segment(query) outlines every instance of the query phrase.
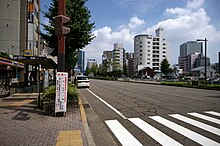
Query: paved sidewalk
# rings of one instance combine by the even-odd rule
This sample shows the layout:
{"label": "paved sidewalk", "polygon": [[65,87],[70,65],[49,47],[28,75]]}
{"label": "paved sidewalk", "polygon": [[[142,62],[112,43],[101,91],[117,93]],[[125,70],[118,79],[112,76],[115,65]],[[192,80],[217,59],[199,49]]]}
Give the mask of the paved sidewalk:
{"label": "paved sidewalk", "polygon": [[[0,145],[3,146],[54,146],[58,143],[57,141],[59,140],[58,135],[64,131],[70,131],[78,134],[79,141],[81,139],[84,146],[89,146],[88,142],[85,130],[84,131],[85,125],[83,125],[80,108],[73,108],[67,111],[66,117],[54,117],[54,115],[46,115],[43,111],[36,108],[36,99],[4,100],[0,97]],[[67,143],[65,145],[72,145]],[[79,143],[77,146],[81,144]]]}

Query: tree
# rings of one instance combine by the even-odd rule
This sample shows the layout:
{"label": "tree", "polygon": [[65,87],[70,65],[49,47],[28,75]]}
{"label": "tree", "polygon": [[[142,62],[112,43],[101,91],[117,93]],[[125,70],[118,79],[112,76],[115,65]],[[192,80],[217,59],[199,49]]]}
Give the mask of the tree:
{"label": "tree", "polygon": [[[67,34],[65,46],[66,62],[66,68],[73,68],[77,62],[78,54],[79,49],[82,49],[91,42],[94,37],[91,31],[94,27],[94,23],[91,23],[89,19],[91,17],[90,12],[86,6],[85,5],[85,4],[87,0],[66,0],[66,15],[70,18],[70,22],[68,24],[69,29],[70,27],[70,32],[71,33]],[[44,12],[44,16],[49,19],[49,24],[51,25],[43,24],[42,24],[46,32],[45,34],[41,34],[48,44],[49,47],[54,49],[51,55],[56,56],[57,56],[58,52],[57,36],[55,34],[55,28],[54,30],[55,22],[54,17],[58,15],[58,0],[52,0],[49,8],[47,12]]]}
{"label": "tree", "polygon": [[161,65],[161,72],[167,76],[167,74],[171,71],[170,66],[170,65],[167,59],[166,58],[162,60]]}

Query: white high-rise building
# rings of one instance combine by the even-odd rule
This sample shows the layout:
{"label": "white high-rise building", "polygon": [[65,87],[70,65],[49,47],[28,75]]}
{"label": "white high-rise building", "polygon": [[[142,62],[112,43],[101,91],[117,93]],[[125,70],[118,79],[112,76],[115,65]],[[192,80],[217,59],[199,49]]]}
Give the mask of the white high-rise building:
{"label": "white high-rise building", "polygon": [[125,58],[124,60],[124,57],[125,49],[124,49],[122,44],[116,43],[114,44],[113,55],[113,70],[123,70],[123,66]]}
{"label": "white high-rise building", "polygon": [[167,54],[168,56],[168,44],[165,40],[163,33],[163,29],[164,28],[160,27],[154,32],[156,32],[156,36],[154,37],[151,35],[141,34],[143,35],[136,35],[134,38],[134,57],[137,58],[138,66],[138,70],[140,70],[144,68],[145,67],[149,67],[154,70],[155,73],[161,72],[160,64],[164,58],[167,58],[168,60]]}

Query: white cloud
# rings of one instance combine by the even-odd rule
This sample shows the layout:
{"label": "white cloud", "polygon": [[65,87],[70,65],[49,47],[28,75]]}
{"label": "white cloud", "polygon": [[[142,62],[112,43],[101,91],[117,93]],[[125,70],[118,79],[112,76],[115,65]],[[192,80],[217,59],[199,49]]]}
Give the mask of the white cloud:
{"label": "white cloud", "polygon": [[145,23],[144,20],[142,20],[136,17],[132,17],[130,20],[130,24],[129,22],[128,27],[130,29],[134,29],[141,25],[143,25]]}
{"label": "white cloud", "polygon": [[[211,19],[208,16],[206,12],[202,7],[204,0],[189,0],[185,8],[171,8],[164,11],[171,16],[170,19],[165,20],[158,23],[141,31],[141,33],[146,33],[146,34],[155,35],[155,29],[159,27],[163,27],[165,33],[164,35],[167,41],[171,42],[170,55],[170,60],[169,58],[171,64],[178,63],[179,47],[182,43],[195,40],[199,38],[208,38],[208,45],[207,56],[211,58],[211,63],[217,62],[217,54],[220,50],[219,48],[220,36],[220,31],[215,28],[211,23]],[[106,26],[98,29],[93,32],[96,37],[91,43],[92,44],[88,46],[84,49],[86,52],[87,58],[91,57],[97,59],[100,64],[101,62],[101,58],[102,52],[108,50],[113,50],[113,43],[122,43],[125,49],[129,52],[133,52],[133,37],[137,34],[141,34],[137,32],[140,28],[145,22],[137,17],[133,17],[128,24],[120,26],[117,31],[113,31],[110,27]]]}
{"label": "white cloud", "polygon": [[171,59],[169,60],[173,63],[177,63],[177,61],[179,54],[179,46],[183,43],[189,41],[194,41],[199,38],[208,38],[208,54],[207,56],[211,58],[211,62],[217,62],[217,55],[216,55],[219,50],[220,32],[216,30],[214,26],[210,24],[210,20],[211,20],[207,15],[207,14],[203,8],[200,9],[190,14],[181,15],[173,19],[168,19],[164,21],[162,21],[155,25],[149,28],[145,31],[143,32],[148,33],[153,33],[156,28],[161,26],[164,27],[165,31],[165,37],[170,43],[171,41],[171,48],[170,53]]}
{"label": "white cloud", "polygon": [[187,3],[187,8],[193,9],[197,9],[201,8],[204,3],[204,0],[188,0]]}

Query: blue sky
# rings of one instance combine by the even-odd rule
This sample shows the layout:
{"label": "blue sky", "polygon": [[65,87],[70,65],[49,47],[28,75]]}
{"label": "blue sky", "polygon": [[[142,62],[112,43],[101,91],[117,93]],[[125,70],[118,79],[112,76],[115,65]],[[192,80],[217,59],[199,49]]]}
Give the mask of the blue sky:
{"label": "blue sky", "polygon": [[[103,51],[108,50],[113,50],[113,43],[122,43],[127,52],[134,52],[133,43],[133,39],[136,34],[147,34],[155,36],[155,29],[159,27],[164,27],[164,35],[166,39],[170,44],[170,48],[168,57],[171,64],[178,63],[179,47],[182,43],[195,40],[199,38],[208,38],[208,50],[207,56],[211,58],[211,63],[216,63],[218,60],[218,52],[220,52],[220,21],[219,17],[220,7],[220,0],[104,0],[88,0],[86,5],[91,12],[91,22],[95,22],[95,28],[93,29],[93,33],[96,37],[90,44],[84,48],[87,58],[96,58],[99,64],[101,61],[101,56]],[[41,3],[41,9],[44,11],[48,10],[43,6],[48,5],[50,1],[42,0]],[[47,23],[46,19],[42,18],[42,23]]]}

